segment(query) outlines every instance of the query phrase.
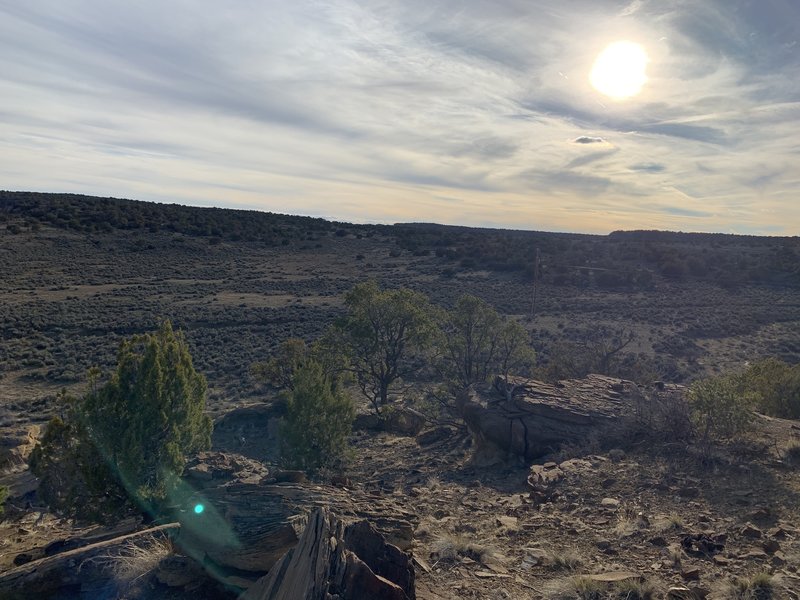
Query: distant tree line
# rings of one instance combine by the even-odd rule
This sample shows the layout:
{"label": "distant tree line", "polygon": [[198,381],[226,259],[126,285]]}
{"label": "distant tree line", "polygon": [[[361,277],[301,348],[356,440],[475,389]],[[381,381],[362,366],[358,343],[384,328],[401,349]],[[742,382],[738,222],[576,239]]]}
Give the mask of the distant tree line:
{"label": "distant tree line", "polygon": [[541,251],[540,278],[544,283],[623,290],[648,290],[658,281],[705,281],[728,289],[747,284],[767,284],[800,286],[800,238],[744,236],[723,234],[690,234],[653,231],[615,232],[607,236],[468,228],[423,224],[393,226],[399,246],[415,255],[434,255],[462,269],[517,273],[532,279],[536,249]]}
{"label": "distant tree line", "polygon": [[136,230],[148,232],[171,232],[194,236],[208,237],[211,243],[223,241],[256,241],[275,246],[293,240],[313,239],[317,236],[329,233],[342,226],[319,218],[294,216],[255,211],[197,207],[68,194],[50,194],[0,191],[0,223],[7,222],[9,231],[19,233],[22,229],[21,224],[36,230],[43,225],[85,233],[111,232],[115,230]]}
{"label": "distant tree line", "polygon": [[324,234],[342,238],[348,235],[369,236],[379,232],[395,240],[397,247],[391,251],[394,256],[405,250],[416,256],[436,256],[446,263],[443,272],[452,275],[459,270],[483,270],[533,277],[536,248],[541,252],[540,279],[544,283],[625,291],[647,290],[659,281],[705,281],[731,290],[750,283],[800,287],[800,238],[652,231],[615,231],[607,236],[475,228],[429,224],[404,224],[389,226],[334,223],[321,219],[242,210],[194,207],[79,195],[0,191],[0,220],[11,234],[47,226],[87,233],[96,233],[123,230],[177,233],[205,237],[213,244],[223,241],[255,241],[270,245],[285,245],[297,240],[315,240]]}

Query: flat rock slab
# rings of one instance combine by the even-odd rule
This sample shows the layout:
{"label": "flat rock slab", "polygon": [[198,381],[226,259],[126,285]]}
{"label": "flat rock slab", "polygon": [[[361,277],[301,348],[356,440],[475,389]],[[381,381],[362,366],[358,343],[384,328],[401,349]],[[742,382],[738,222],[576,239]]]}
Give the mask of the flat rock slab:
{"label": "flat rock slab", "polygon": [[[554,384],[518,377],[508,378],[512,391],[507,394],[487,385],[470,387],[458,396],[457,404],[465,421],[476,439],[478,448],[490,446],[530,459],[534,459],[554,451],[566,443],[582,443],[592,433],[618,430],[634,420],[640,409],[648,400],[634,382],[598,375],[590,375],[583,379],[564,380]],[[684,394],[681,386],[667,386],[660,394]]]}

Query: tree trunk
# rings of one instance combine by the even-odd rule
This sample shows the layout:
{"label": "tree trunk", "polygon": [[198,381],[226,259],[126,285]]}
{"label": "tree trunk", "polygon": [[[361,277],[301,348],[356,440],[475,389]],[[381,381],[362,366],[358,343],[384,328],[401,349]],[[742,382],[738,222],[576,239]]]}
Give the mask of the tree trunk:
{"label": "tree trunk", "polygon": [[76,599],[81,597],[81,591],[85,593],[112,578],[109,568],[115,557],[121,555],[133,545],[143,547],[157,540],[174,536],[180,529],[179,524],[173,523],[126,535],[40,559],[15,568],[0,575],[0,600],[47,599],[70,589],[74,590]]}

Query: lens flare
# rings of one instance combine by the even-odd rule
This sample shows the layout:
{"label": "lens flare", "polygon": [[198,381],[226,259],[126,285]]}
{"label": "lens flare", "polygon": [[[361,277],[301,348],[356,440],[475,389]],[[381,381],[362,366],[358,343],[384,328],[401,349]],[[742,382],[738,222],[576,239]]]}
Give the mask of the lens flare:
{"label": "lens flare", "polygon": [[205,509],[204,505],[202,504],[196,504],[194,507],[194,512],[199,515],[203,513]]}

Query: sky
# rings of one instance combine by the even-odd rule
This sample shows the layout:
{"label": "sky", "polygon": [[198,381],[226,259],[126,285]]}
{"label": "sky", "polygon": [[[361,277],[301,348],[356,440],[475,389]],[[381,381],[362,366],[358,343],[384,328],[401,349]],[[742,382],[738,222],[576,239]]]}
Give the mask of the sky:
{"label": "sky", "polygon": [[[622,229],[660,229],[778,235],[800,235],[800,3],[796,0],[358,0],[136,0],[0,0],[0,189],[80,193],[195,205],[257,209],[355,222],[430,222],[523,229],[601,233]],[[646,80],[638,94],[622,99],[606,96],[589,82],[594,61],[609,44],[625,40],[640,45],[647,55]]]}

